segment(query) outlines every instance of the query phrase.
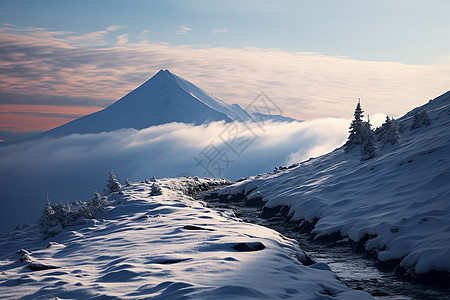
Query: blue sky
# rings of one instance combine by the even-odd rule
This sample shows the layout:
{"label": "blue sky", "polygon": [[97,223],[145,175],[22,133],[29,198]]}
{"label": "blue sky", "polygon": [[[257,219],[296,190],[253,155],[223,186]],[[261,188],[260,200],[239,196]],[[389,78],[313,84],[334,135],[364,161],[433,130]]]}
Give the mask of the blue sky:
{"label": "blue sky", "polygon": [[240,1],[142,1],[99,0],[95,1],[28,0],[0,1],[0,141],[28,131],[47,130],[72,120],[75,116],[91,113],[116,101],[148,79],[161,69],[167,69],[229,103],[237,103],[244,107],[263,91],[274,100],[287,116],[304,120],[329,117],[350,118],[357,98],[361,97],[367,114],[381,113],[398,116],[449,90],[450,77],[450,0],[389,0]]}
{"label": "blue sky", "polygon": [[[386,0],[366,1],[362,0],[272,1],[138,1],[100,0],[94,1],[47,1],[13,0],[0,3],[0,18],[5,23],[21,27],[39,27],[61,31],[74,31],[85,33],[101,30],[111,24],[127,26],[119,31],[127,34],[130,42],[142,37],[142,31],[148,30],[144,37],[151,42],[163,42],[175,45],[219,46],[237,48],[247,47],[274,48],[296,52],[314,52],[326,55],[342,55],[355,59],[377,61],[396,61],[409,64],[436,64],[447,55],[450,48],[450,28],[448,18],[450,11],[450,1],[440,0]],[[188,29],[182,34],[182,26]]]}

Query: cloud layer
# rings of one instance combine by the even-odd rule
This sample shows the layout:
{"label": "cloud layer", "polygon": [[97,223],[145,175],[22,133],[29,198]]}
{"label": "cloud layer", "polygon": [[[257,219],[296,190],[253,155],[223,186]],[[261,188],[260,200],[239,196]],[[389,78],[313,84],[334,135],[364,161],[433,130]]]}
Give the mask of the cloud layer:
{"label": "cloud layer", "polygon": [[65,100],[76,105],[91,105],[104,106],[118,99],[152,76],[161,68],[169,69],[218,97],[230,103],[238,103],[246,107],[262,90],[274,100],[288,116],[306,120],[323,117],[351,117],[357,97],[361,97],[364,109],[369,113],[381,112],[392,115],[400,115],[448,90],[448,80],[450,76],[450,66],[410,65],[392,62],[359,61],[344,57],[333,57],[312,53],[292,53],[279,50],[250,48],[238,49],[190,45],[173,47],[165,44],[151,43],[133,36],[118,35],[119,26],[111,26],[104,30],[82,35],[71,32],[52,32],[37,28],[17,29],[6,27],[0,28],[0,101],[11,103],[25,103],[64,105]]}
{"label": "cloud layer", "polygon": [[[272,171],[275,166],[301,160],[330,151],[342,144],[346,137],[349,120],[339,119],[324,119],[301,123],[268,123],[262,128],[255,125],[249,130],[239,131],[239,138],[233,141],[229,134],[236,124],[243,128],[241,123],[226,124],[222,122],[211,123],[207,126],[197,126],[175,123],[152,127],[143,130],[125,129],[108,133],[67,136],[63,138],[32,141],[0,148],[0,189],[2,193],[2,208],[0,218],[0,227],[3,231],[19,223],[38,217],[47,193],[52,201],[71,201],[75,198],[85,200],[91,197],[94,189],[101,191],[104,187],[109,170],[112,167],[122,182],[128,177],[132,181],[142,180],[153,175],[160,178],[189,174],[201,176],[224,177],[235,180],[243,176]],[[212,158],[214,154],[211,145],[222,154],[208,163],[208,157]],[[252,138],[243,151],[232,151],[240,149],[248,138]],[[201,161],[209,168],[204,170],[197,161]]]}

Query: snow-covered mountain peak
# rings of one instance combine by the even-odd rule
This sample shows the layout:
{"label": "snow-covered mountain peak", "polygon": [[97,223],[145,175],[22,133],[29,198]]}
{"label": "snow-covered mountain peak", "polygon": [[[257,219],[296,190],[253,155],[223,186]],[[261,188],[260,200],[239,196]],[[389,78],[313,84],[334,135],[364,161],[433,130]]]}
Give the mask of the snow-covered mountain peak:
{"label": "snow-covered mountain peak", "polygon": [[270,119],[274,121],[294,121],[294,119],[281,116],[274,116],[259,114],[255,119],[256,112],[247,111],[237,104],[230,105],[199,88],[190,82],[166,70],[162,69],[152,77],[137,88],[106,108],[90,115],[85,116],[44,133],[43,135],[60,136],[69,135],[75,133],[81,134],[106,132],[126,128],[142,129],[152,126],[175,122],[198,125],[216,121],[230,122],[234,120],[245,121],[266,120]]}

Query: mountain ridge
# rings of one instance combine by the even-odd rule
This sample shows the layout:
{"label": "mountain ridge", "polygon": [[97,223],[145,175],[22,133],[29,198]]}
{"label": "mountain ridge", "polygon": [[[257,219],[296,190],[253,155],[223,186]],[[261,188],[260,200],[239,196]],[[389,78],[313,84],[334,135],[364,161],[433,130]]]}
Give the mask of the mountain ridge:
{"label": "mountain ridge", "polygon": [[[413,110],[397,120],[400,128],[400,139],[395,145],[378,143],[378,149],[374,158],[362,162],[358,151],[346,152],[343,146],[317,158],[312,158],[288,168],[251,177],[219,192],[221,197],[239,198],[244,200],[258,197],[261,201],[264,216],[269,217],[281,212],[287,220],[300,224],[317,239],[322,239],[329,242],[346,239],[369,253],[378,260],[379,264],[394,267],[399,277],[415,281],[449,287],[450,277],[450,263],[448,259],[450,251],[450,163],[450,91]],[[430,122],[421,122],[417,127],[416,120],[425,112]]]}

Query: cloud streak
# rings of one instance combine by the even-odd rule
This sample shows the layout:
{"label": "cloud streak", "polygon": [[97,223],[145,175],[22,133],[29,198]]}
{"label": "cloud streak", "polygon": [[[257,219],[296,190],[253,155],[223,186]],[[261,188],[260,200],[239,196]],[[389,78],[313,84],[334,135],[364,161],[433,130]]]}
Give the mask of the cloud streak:
{"label": "cloud streak", "polygon": [[118,36],[117,37],[117,42],[116,44],[120,46],[126,45],[128,42],[128,35],[126,34],[122,34]]}
{"label": "cloud streak", "polygon": [[[99,47],[94,43],[88,47],[79,41],[88,41],[97,34],[84,35],[67,32],[53,32],[38,28],[19,29],[0,27],[0,103],[50,104],[71,105],[84,105],[105,106],[120,98],[146,80],[162,68],[169,69],[218,97],[230,103],[238,103],[245,108],[262,90],[275,101],[288,116],[306,120],[323,117],[351,117],[357,97],[361,97],[364,109],[370,113],[382,112],[391,115],[400,115],[447,90],[450,76],[450,66],[410,65],[392,62],[359,61],[344,57],[326,56],[314,53],[292,53],[274,49],[261,49],[253,48],[235,49],[222,47],[210,48],[200,48],[192,46],[173,46],[142,41],[134,43],[129,36],[127,43],[117,47],[113,36],[112,44]],[[99,43],[104,43],[104,38],[98,38]]]}
{"label": "cloud streak", "polygon": [[228,29],[214,29],[213,32],[215,34],[220,33],[224,33],[228,31]]}
{"label": "cloud streak", "polygon": [[[188,173],[194,175],[205,176],[205,170],[198,166],[194,158],[201,158],[201,152],[211,143],[228,155],[230,162],[228,167],[219,175],[232,179],[273,170],[274,166],[290,162],[295,154],[297,160],[305,160],[312,151],[316,155],[329,151],[342,144],[346,136],[349,120],[335,119],[327,119],[301,123],[266,123],[264,131],[257,127],[252,129],[258,136],[238,157],[226,144],[222,133],[229,124],[218,122],[200,126],[174,123],[152,127],[143,130],[125,129],[113,132],[97,134],[73,135],[56,139],[48,138],[0,147],[0,189],[2,193],[2,209],[0,213],[0,229],[11,228],[17,222],[21,222],[38,217],[46,194],[55,202],[60,200],[87,199],[95,188],[102,191],[109,169],[113,167],[122,183],[126,177],[133,181],[149,178],[153,175],[160,177],[170,177]],[[299,149],[304,149],[304,156],[298,153]],[[215,170],[211,169],[214,175],[218,175]],[[243,137],[251,133],[245,132]]]}
{"label": "cloud streak", "polygon": [[192,29],[194,28],[187,26],[184,25],[180,26],[178,30],[176,32],[177,35],[184,35],[194,30]]}

